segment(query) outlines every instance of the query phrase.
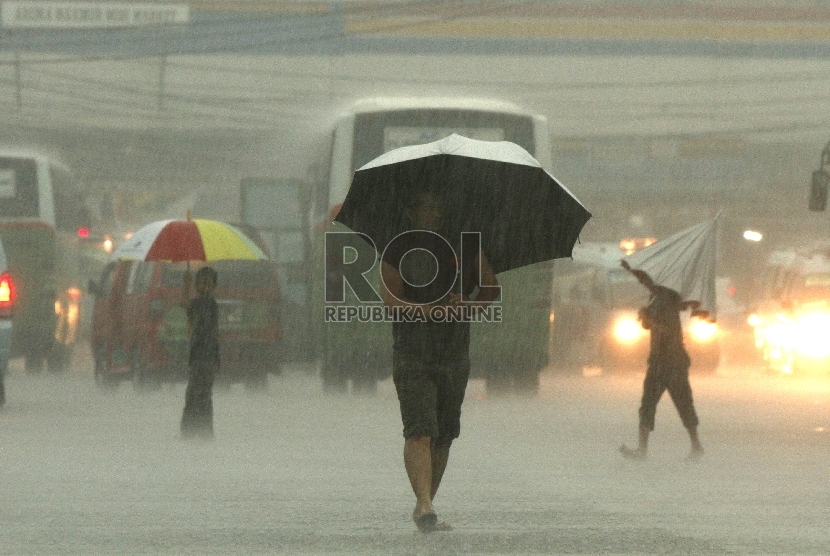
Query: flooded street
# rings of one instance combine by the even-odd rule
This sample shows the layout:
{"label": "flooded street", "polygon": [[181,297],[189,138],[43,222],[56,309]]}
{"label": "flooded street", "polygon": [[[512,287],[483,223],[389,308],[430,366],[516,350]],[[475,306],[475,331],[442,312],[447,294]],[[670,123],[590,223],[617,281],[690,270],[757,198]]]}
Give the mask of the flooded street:
{"label": "flooded street", "polygon": [[298,366],[270,380],[268,392],[251,395],[239,386],[215,390],[216,441],[204,444],[178,440],[178,426],[184,395],[183,383],[140,396],[127,381],[114,393],[97,390],[84,360],[64,375],[27,375],[14,360],[6,378],[8,403],[0,414],[0,525],[0,554],[623,554],[827,554],[830,543],[825,517],[830,468],[827,455],[830,442],[830,382],[825,378],[772,377],[751,369],[727,368],[713,376],[691,377],[706,455],[698,462],[684,461],[689,442],[668,396],[660,402],[649,459],[641,463],[622,459],[616,448],[636,441],[637,411],[643,375],[585,377],[544,375],[538,398],[488,397],[482,381],[470,382],[462,418],[462,436],[455,444],[436,505],[440,518],[454,525],[455,531],[428,535],[418,533],[409,517],[414,502],[403,467],[400,418],[391,380],[382,382],[376,397],[324,396],[317,376]]}

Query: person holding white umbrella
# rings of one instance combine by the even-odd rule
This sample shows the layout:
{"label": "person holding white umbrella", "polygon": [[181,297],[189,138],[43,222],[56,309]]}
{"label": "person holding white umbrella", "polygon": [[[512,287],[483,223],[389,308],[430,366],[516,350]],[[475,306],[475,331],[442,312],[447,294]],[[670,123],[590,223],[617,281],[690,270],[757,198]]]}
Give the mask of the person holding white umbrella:
{"label": "person holding white umbrella", "polygon": [[621,265],[633,274],[651,293],[649,304],[640,310],[639,318],[644,328],[650,330],[650,349],[639,414],[638,446],[632,449],[624,444],[619,448],[623,456],[634,459],[645,459],[647,452],[649,434],[654,430],[656,407],[663,393],[668,391],[688,432],[691,444],[690,459],[702,457],[703,450],[698,434],[699,419],[695,410],[689,378],[690,358],[684,346],[680,313],[690,309],[693,316],[714,322],[716,318],[715,278],[716,274],[716,244],[718,213],[713,220],[690,227],[638,251],[621,260]]}
{"label": "person holding white umbrella", "polygon": [[651,293],[650,303],[639,311],[639,318],[644,328],[650,330],[651,336],[648,365],[639,412],[639,424],[638,447],[633,449],[623,444],[619,449],[624,456],[633,459],[642,459],[646,458],[649,434],[654,430],[656,407],[664,392],[668,391],[689,434],[691,445],[690,458],[699,458],[703,453],[697,430],[699,420],[694,407],[689,379],[690,358],[684,347],[680,312],[699,307],[699,302],[683,301],[679,293],[663,286],[655,285],[646,272],[632,269],[625,260],[621,265],[634,274]]}

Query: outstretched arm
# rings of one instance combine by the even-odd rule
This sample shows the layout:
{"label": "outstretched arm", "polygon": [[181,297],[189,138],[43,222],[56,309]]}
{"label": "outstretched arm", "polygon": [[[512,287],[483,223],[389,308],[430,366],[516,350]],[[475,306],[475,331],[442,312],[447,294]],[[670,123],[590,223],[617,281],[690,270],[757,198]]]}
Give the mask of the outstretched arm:
{"label": "outstretched arm", "polygon": [[627,270],[635,276],[641,284],[647,288],[650,292],[654,293],[655,289],[655,285],[652,279],[648,275],[648,274],[641,270],[631,268],[627,261],[621,259],[621,266]]}
{"label": "outstretched arm", "polygon": [[181,293],[180,302],[180,306],[187,308],[189,304],[192,281],[192,278],[189,267],[188,267],[183,276],[183,287]]}
{"label": "outstretched arm", "polygon": [[193,316],[190,309],[190,296],[192,281],[189,265],[183,277],[183,286],[179,305],[185,309],[187,316],[187,332],[188,338],[191,337],[193,329]]}

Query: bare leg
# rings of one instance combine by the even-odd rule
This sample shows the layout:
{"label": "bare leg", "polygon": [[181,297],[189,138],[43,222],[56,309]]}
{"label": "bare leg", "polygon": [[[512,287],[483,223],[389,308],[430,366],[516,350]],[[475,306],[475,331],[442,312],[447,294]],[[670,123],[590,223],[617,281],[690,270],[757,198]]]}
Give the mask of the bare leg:
{"label": "bare leg", "polygon": [[432,482],[433,473],[432,464],[431,437],[413,437],[405,440],[404,451],[404,461],[406,470],[411,486],[416,497],[416,506],[413,512],[413,520],[425,514],[434,513],[432,502],[433,487]]}
{"label": "bare leg", "polygon": [[637,449],[631,449],[624,445],[620,446],[620,452],[626,457],[633,459],[645,459],[647,453],[648,439],[650,432],[649,428],[642,425],[639,426],[638,445]]}
{"label": "bare leg", "polygon": [[697,427],[691,427],[687,429],[690,437],[691,444],[691,448],[690,459],[695,459],[700,458],[703,454],[703,449],[698,437]]}
{"label": "bare leg", "polygon": [[433,442],[431,446],[431,455],[432,477],[430,499],[434,499],[441,482],[448,460],[450,448],[449,446],[439,447]]}

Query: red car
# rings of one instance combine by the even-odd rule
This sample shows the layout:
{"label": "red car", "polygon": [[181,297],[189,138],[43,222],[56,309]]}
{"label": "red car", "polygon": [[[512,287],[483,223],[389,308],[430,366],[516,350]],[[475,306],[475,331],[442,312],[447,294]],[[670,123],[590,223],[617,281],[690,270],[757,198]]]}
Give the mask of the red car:
{"label": "red car", "polygon": [[[136,389],[148,388],[164,382],[187,380],[188,335],[185,308],[180,305],[185,263],[121,261],[109,263],[105,268],[99,281],[90,283],[90,291],[95,295],[91,341],[94,358],[96,382],[101,386],[115,387],[121,379],[132,379]],[[219,306],[220,364],[219,382],[243,382],[248,388],[259,389],[266,387],[268,374],[278,374],[280,357],[279,343],[281,332],[278,320],[280,291],[276,268],[271,260],[261,261],[222,261],[209,263],[218,272],[218,283],[214,295]],[[204,263],[190,263],[191,273],[195,273]]]}

